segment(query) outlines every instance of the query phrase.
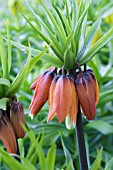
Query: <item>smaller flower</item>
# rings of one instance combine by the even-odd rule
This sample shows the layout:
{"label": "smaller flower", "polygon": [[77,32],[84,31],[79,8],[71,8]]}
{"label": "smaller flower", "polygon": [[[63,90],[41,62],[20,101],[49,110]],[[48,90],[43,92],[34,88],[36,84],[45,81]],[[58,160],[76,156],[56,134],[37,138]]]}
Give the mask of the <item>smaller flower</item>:
{"label": "smaller flower", "polygon": [[49,89],[52,81],[54,77],[54,68],[52,71],[50,70],[47,71],[42,74],[38,80],[38,82],[37,82],[33,98],[29,108],[30,108],[30,116],[36,115],[41,109],[48,99],[49,93]]}
{"label": "smaller flower", "polygon": [[24,126],[25,124],[24,109],[22,103],[19,101],[14,101],[11,103],[10,110],[10,118],[15,134],[17,139],[22,138],[24,138],[25,134],[25,133],[22,127],[22,123]]}
{"label": "smaller flower", "polygon": [[76,80],[75,81],[77,92],[81,107],[83,111],[83,113],[86,117],[89,120],[93,120],[95,118],[96,112],[96,105],[95,92],[94,83],[92,78],[89,74],[91,73],[88,74],[84,72],[80,72],[82,73],[79,73]]}
{"label": "smaller flower", "polygon": [[5,146],[8,152],[11,153],[15,153],[16,155],[17,149],[16,139],[15,135],[11,122],[8,117],[3,115],[2,117],[1,115],[0,122],[0,138]]}

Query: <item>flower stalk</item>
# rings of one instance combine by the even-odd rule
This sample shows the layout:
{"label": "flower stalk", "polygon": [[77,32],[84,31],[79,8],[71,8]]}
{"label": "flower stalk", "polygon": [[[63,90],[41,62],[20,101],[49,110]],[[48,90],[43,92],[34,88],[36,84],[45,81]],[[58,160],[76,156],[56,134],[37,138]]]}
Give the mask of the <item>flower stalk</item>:
{"label": "flower stalk", "polygon": [[80,104],[79,102],[78,107],[77,121],[76,124],[76,134],[78,145],[79,158],[80,164],[80,170],[88,170],[88,166],[87,159],[86,150],[84,137],[84,133],[82,121],[81,112],[80,108]]}

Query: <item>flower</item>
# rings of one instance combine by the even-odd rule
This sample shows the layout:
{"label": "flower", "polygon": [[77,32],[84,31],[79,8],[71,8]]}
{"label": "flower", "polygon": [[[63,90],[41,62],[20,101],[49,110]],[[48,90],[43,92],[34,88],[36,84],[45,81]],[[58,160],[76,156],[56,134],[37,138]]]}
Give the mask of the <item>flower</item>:
{"label": "flower", "polygon": [[61,123],[66,117],[70,117],[67,115],[71,115],[70,116],[76,125],[76,117],[78,110],[78,98],[77,96],[73,78],[66,75],[57,75],[53,80],[50,88],[49,99],[49,108],[48,121],[53,119],[56,114],[58,118],[58,122]]}
{"label": "flower", "polygon": [[96,97],[95,93],[94,82],[91,76],[89,75],[93,74],[89,71],[88,73],[86,72],[79,73],[76,80],[75,81],[77,92],[79,99],[81,107],[83,111],[83,113],[86,117],[89,120],[93,120],[95,118],[96,110],[96,99],[95,95]]}
{"label": "flower", "polygon": [[8,152],[11,153],[16,153],[17,151],[17,147],[15,134],[12,126],[11,122],[7,116],[2,115],[0,119],[0,138],[5,146]]}
{"label": "flower", "polygon": [[22,103],[19,101],[14,101],[11,103],[10,110],[10,118],[15,134],[17,139],[22,138],[24,138],[25,134],[25,133],[22,127],[22,124],[25,125],[24,110]]}
{"label": "flower", "polygon": [[38,79],[35,90],[33,98],[29,108],[30,110],[30,116],[36,115],[40,110],[46,102],[48,99],[49,93],[49,89],[52,81],[54,77],[54,68],[51,72],[51,70],[48,70],[41,75],[38,77],[40,77],[39,79],[37,78]]}

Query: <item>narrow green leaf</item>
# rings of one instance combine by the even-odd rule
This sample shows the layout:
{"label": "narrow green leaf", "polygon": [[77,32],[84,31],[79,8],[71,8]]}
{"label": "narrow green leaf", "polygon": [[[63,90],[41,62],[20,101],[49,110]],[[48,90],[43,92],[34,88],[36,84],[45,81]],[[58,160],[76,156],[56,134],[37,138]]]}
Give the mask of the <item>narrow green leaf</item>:
{"label": "narrow green leaf", "polygon": [[42,57],[43,60],[47,62],[53,66],[61,68],[63,66],[63,62],[60,61],[62,60],[60,60],[51,54],[49,54],[45,53]]}
{"label": "narrow green leaf", "polygon": [[49,150],[47,156],[46,160],[47,166],[47,170],[54,170],[55,164],[55,158],[56,146],[54,143]]}
{"label": "narrow green leaf", "polygon": [[9,98],[3,98],[1,99],[0,100],[0,109],[6,110],[7,103],[9,100]]}
{"label": "narrow green leaf", "polygon": [[51,46],[48,46],[46,49],[31,59],[30,62],[28,70],[28,73],[26,74],[29,74],[38,60],[49,50],[47,49]]}
{"label": "narrow green leaf", "polygon": [[72,0],[73,7],[72,8],[72,25],[73,29],[74,29],[76,25],[77,15],[77,9],[78,11],[77,7],[76,0]]}
{"label": "narrow green leaf", "polygon": [[112,170],[113,168],[113,157],[108,163],[105,168],[105,170]]}
{"label": "narrow green leaf", "polygon": [[38,23],[40,22],[45,29],[48,34],[50,37],[51,41],[54,45],[55,46],[57,47],[61,54],[63,54],[62,48],[61,47],[55,36],[51,30],[49,28],[47,24],[45,24],[45,23],[41,18],[40,16],[36,15],[36,14],[28,4],[27,5],[28,7],[30,12],[36,20],[37,24]]}
{"label": "narrow green leaf", "polygon": [[[78,56],[79,53],[83,46],[85,41],[85,37],[87,24],[87,19],[88,15],[87,13],[82,24],[81,33],[79,43],[79,48],[77,52],[77,56]],[[76,58],[77,58],[77,57],[76,57]]]}
{"label": "narrow green leaf", "polygon": [[8,24],[9,24],[7,20],[7,31],[8,45],[8,73],[10,73],[11,65],[11,48],[10,37],[9,28]]}
{"label": "narrow green leaf", "polygon": [[66,49],[70,48],[73,37],[74,31],[71,31],[71,32],[67,38],[66,43]]}
{"label": "narrow green leaf", "polygon": [[73,69],[75,65],[75,57],[70,48],[69,48],[65,51],[64,56],[64,64],[67,69]]}
{"label": "narrow green leaf", "polygon": [[0,78],[0,85],[3,84],[1,85],[5,85],[9,87],[10,87],[10,81],[9,80],[4,78]]}
{"label": "narrow green leaf", "polygon": [[50,5],[51,9],[53,13],[56,18],[56,20],[58,24],[64,38],[66,39],[66,33],[64,29],[62,21],[58,14],[56,9]]}
{"label": "narrow green leaf", "polygon": [[21,158],[22,156],[23,158],[25,153],[24,150],[24,143],[23,139],[19,138],[21,139],[18,139],[19,150]]}
{"label": "narrow green leaf", "polygon": [[90,6],[90,4],[84,11],[80,17],[76,25],[74,32],[74,36],[76,48],[76,55],[77,53],[77,52],[79,44],[80,37],[81,33],[80,35],[81,32],[82,24],[85,17]]}
{"label": "narrow green leaf", "polygon": [[71,165],[71,170],[74,170],[74,168],[71,156],[63,141],[62,137],[61,135],[61,140],[64,152],[66,160],[66,165],[69,166],[67,165],[71,164],[70,167]]}
{"label": "narrow green leaf", "polygon": [[10,97],[17,93],[17,92],[21,86],[24,80],[25,79],[28,72],[28,70],[31,58],[31,49],[29,45],[29,51],[28,58],[26,63],[22,68],[18,74],[15,78],[11,85],[9,90],[8,95]]}
{"label": "narrow green leaf", "polygon": [[93,39],[99,28],[101,23],[101,18],[99,18],[91,27],[87,34],[86,35],[84,44],[82,48],[77,56],[77,61],[82,57],[85,52],[87,52],[88,48],[89,49]]}
{"label": "narrow green leaf", "polygon": [[81,65],[84,64],[90,60],[98,51],[112,39],[113,39],[113,26],[105,35],[98,40],[86,54],[80,59],[80,63]]}
{"label": "narrow green leaf", "polygon": [[42,4],[48,15],[51,20],[51,21],[53,24],[56,31],[56,33],[58,36],[60,40],[62,46],[64,50],[66,49],[65,45],[66,37],[64,37],[61,30],[60,29],[60,28],[52,14],[46,6],[42,0],[41,0]]}
{"label": "narrow green leaf", "polygon": [[[35,59],[33,59],[38,61],[39,58],[40,60],[40,58],[45,61],[49,63],[53,66],[61,68],[63,65],[63,64],[60,59],[51,54],[50,54],[43,52],[47,50],[46,49],[43,51],[31,48],[31,55],[34,56]],[[27,53],[28,53],[29,47],[23,45],[15,42],[13,41],[11,41],[11,45],[12,44],[16,47],[22,51],[26,52]],[[5,38],[4,38],[4,39],[8,40]],[[31,60],[32,62],[32,59]]]}
{"label": "narrow green leaf", "polygon": [[60,8],[57,7],[57,8],[62,19],[65,25],[66,31],[68,36],[71,32],[71,28],[69,24],[67,19],[63,13],[60,9]]}
{"label": "narrow green leaf", "polygon": [[91,164],[90,170],[99,170],[101,162],[102,156],[102,154],[103,148],[101,148],[98,154],[96,159],[92,165]]}
{"label": "narrow green leaf", "polygon": [[2,161],[12,170],[27,170],[23,167],[25,166],[22,166],[22,164],[18,162],[18,161],[5,151],[4,150],[0,148],[0,153],[2,156]]}
{"label": "narrow green leaf", "polygon": [[71,28],[72,28],[72,22],[70,14],[70,9],[69,11],[70,4],[69,3],[70,1],[65,0],[66,9],[68,22]]}
{"label": "narrow green leaf", "polygon": [[46,161],[43,150],[42,151],[42,147],[41,144],[37,142],[37,139],[36,139],[33,131],[32,130],[28,131],[28,130],[24,125],[23,127],[24,129],[27,134],[34,145],[37,153],[38,153],[39,159],[40,170],[47,170]]}
{"label": "narrow green leaf", "polygon": [[91,128],[96,130],[100,132],[105,135],[112,134],[113,134],[113,126],[110,124],[104,121],[100,120],[95,120],[95,121],[88,123],[85,127],[87,128]]}
{"label": "narrow green leaf", "polygon": [[0,35],[0,50],[1,58],[1,62],[3,74],[3,78],[8,78],[8,69],[7,58],[5,50],[5,46],[3,40],[2,35]]}
{"label": "narrow green leaf", "polygon": [[28,20],[24,14],[20,11],[20,12],[28,23],[29,23],[36,33],[42,37],[43,39],[48,45],[51,44],[51,47],[54,52],[59,59],[63,58],[62,57],[61,53],[60,53],[56,47],[51,41],[48,37],[47,37],[40,31]]}

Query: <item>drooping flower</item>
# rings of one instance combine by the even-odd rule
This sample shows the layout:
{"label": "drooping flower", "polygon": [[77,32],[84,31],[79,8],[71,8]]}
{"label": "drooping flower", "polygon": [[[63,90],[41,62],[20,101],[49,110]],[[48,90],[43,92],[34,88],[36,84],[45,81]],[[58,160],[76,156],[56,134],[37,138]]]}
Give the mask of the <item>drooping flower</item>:
{"label": "drooping flower", "polygon": [[52,81],[54,77],[54,69],[53,71],[49,70],[48,71],[42,74],[39,81],[37,83],[34,94],[32,101],[29,108],[30,108],[30,115],[32,116],[37,114],[46,102],[48,99],[49,93],[49,89]]}
{"label": "drooping flower", "polygon": [[81,107],[83,111],[83,113],[86,117],[89,120],[93,120],[95,118],[96,110],[96,104],[95,93],[93,81],[90,75],[84,72],[83,72],[79,74],[78,73],[77,79],[75,81],[77,92]]}
{"label": "drooping flower", "polygon": [[17,147],[15,134],[12,126],[11,122],[8,117],[3,115],[0,119],[0,138],[5,146],[8,152],[11,153],[16,153],[17,151]]}
{"label": "drooping flower", "polygon": [[67,119],[74,120],[75,125],[76,123],[76,117],[78,110],[78,98],[76,92],[76,90],[74,84],[74,80],[68,76],[64,75],[60,75],[60,76],[61,77],[57,76],[53,79],[50,89],[49,102],[49,109],[48,120],[52,120],[53,119],[55,115],[57,115],[59,123],[61,123],[67,116]]}
{"label": "drooping flower", "polygon": [[11,103],[10,110],[10,118],[15,134],[17,139],[22,138],[24,138],[25,133],[22,127],[22,124],[25,125],[24,110],[22,103],[19,101],[14,101]]}

